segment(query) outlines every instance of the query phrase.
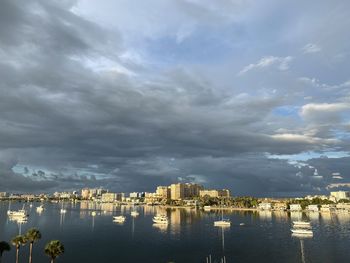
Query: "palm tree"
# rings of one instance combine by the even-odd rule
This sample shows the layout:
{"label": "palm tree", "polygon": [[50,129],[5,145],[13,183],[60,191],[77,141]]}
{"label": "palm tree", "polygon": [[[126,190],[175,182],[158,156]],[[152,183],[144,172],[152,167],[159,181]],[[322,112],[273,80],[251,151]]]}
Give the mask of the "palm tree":
{"label": "palm tree", "polygon": [[10,245],[8,243],[4,241],[0,241],[0,263],[2,262],[2,255],[4,251],[10,251],[11,249]]}
{"label": "palm tree", "polygon": [[39,230],[35,228],[32,228],[27,231],[26,236],[27,239],[30,244],[29,261],[29,263],[32,263],[32,251],[34,242],[39,241],[37,240],[41,239],[41,234]]}
{"label": "palm tree", "polygon": [[58,240],[53,240],[46,244],[44,252],[51,258],[51,263],[54,263],[54,260],[60,255],[64,253],[64,247],[62,243]]}
{"label": "palm tree", "polygon": [[11,240],[12,245],[16,247],[16,263],[20,262],[19,261],[19,252],[21,244],[23,247],[26,244],[27,240],[28,239],[24,236],[22,235],[18,235]]}

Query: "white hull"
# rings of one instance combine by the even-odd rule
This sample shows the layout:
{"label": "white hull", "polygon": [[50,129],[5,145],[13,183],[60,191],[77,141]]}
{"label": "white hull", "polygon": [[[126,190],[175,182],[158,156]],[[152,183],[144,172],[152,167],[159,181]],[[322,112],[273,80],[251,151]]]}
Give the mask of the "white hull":
{"label": "white hull", "polygon": [[291,231],[293,234],[306,235],[313,235],[313,231],[312,230],[302,229],[291,229]]}
{"label": "white hull", "polygon": [[131,213],[131,217],[132,216],[134,217],[139,216],[139,212],[135,211],[132,211]]}
{"label": "white hull", "polygon": [[113,219],[114,222],[121,223],[125,222],[126,218],[125,216],[114,216]]}
{"label": "white hull", "polygon": [[216,221],[214,222],[214,226],[231,226],[231,222],[229,221],[223,220],[219,220],[221,221]]}
{"label": "white hull", "polygon": [[168,218],[166,217],[168,216],[162,215],[160,216],[154,216],[153,219],[152,219],[155,224],[168,224],[169,222]]}

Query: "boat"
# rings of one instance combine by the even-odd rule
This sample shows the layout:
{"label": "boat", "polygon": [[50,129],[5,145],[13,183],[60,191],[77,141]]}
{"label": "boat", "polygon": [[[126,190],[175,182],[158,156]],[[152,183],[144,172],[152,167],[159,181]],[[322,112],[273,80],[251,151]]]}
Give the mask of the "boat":
{"label": "boat", "polygon": [[214,226],[229,226],[231,225],[231,221],[227,219],[221,219],[223,220],[214,221]]}
{"label": "boat", "polygon": [[26,217],[28,216],[25,210],[23,209],[19,210],[9,210],[7,211],[7,215],[10,217]]}
{"label": "boat", "polygon": [[60,212],[62,214],[64,214],[68,211],[66,209],[62,208],[61,207]]}
{"label": "boat", "polygon": [[293,221],[293,226],[297,228],[311,228],[311,224],[310,222],[302,221]]}
{"label": "boat", "polygon": [[293,234],[306,235],[313,235],[313,231],[310,229],[299,229],[295,228],[297,229],[293,228],[295,229],[291,229],[291,231]]}
{"label": "boat", "polygon": [[204,211],[210,211],[211,210],[211,206],[205,206],[203,207]]}
{"label": "boat", "polygon": [[168,224],[169,222],[168,217],[165,215],[157,215],[153,217],[153,222],[156,224]]}
{"label": "boat", "polygon": [[132,211],[131,214],[131,216],[135,217],[139,216],[139,212],[135,211]]}
{"label": "boat", "polygon": [[214,222],[214,226],[217,226],[226,227],[231,225],[231,221],[228,219],[224,219],[223,216],[223,211],[221,208],[221,220],[215,221]]}
{"label": "boat", "polygon": [[39,205],[41,206],[36,207],[36,212],[41,213],[44,209],[43,205]]}
{"label": "boat", "polygon": [[116,222],[121,223],[125,222],[126,218],[125,216],[113,216],[113,221]]}
{"label": "boat", "polygon": [[245,226],[245,223],[240,223],[240,226]]}
{"label": "boat", "polygon": [[94,211],[92,211],[91,214],[92,216],[96,216],[96,212]]}

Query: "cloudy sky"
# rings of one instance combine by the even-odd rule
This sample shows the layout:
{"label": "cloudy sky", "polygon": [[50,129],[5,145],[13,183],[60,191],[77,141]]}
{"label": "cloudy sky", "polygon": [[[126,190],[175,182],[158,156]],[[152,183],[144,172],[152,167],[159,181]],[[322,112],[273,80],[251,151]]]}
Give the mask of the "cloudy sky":
{"label": "cloudy sky", "polygon": [[99,186],[115,191],[152,191],[156,186],[179,182],[197,182],[209,187],[231,188],[233,195],[290,196],[328,192],[331,184],[350,183],[350,2],[346,0],[283,1],[279,0],[254,1],[248,0],[149,0],[145,1],[125,0],[79,0],[0,0],[0,190],[23,192],[49,192]]}

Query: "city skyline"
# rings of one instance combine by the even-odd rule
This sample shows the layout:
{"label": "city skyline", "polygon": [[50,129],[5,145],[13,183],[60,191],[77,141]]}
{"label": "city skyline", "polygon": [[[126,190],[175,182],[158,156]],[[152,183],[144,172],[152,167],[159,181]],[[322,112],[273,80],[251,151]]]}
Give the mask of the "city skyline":
{"label": "city skyline", "polygon": [[349,74],[350,38],[348,30],[350,22],[348,1],[296,1],[289,3],[273,0],[258,3],[254,1],[207,1],[185,0],[139,2],[103,0],[97,4],[87,0],[48,1],[40,0],[21,1],[5,0],[0,3],[0,182],[0,192],[51,192],[100,186],[115,192],[148,191],[158,185],[168,185],[180,182],[198,183],[206,188],[228,189],[235,195],[273,196],[282,197],[320,194],[341,189],[349,190],[350,182],[350,79]]}

